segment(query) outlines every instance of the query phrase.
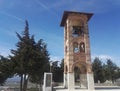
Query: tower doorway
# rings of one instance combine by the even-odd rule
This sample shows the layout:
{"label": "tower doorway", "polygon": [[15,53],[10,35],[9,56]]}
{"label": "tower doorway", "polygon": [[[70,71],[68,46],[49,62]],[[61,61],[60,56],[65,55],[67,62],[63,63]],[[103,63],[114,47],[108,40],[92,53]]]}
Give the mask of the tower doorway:
{"label": "tower doorway", "polygon": [[75,67],[74,70],[74,76],[75,82],[75,86],[80,87],[81,87],[80,79],[80,75],[81,73],[79,68],[77,67]]}
{"label": "tower doorway", "polygon": [[74,78],[75,84],[75,88],[87,88],[88,87],[87,84],[87,76],[86,72],[87,74],[86,66],[80,63],[76,63],[74,66]]}

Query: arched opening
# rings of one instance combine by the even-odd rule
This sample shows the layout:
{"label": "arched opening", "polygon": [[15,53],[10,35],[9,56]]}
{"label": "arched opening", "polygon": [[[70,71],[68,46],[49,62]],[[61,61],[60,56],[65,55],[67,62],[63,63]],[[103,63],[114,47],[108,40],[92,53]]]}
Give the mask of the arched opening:
{"label": "arched opening", "polygon": [[65,53],[69,52],[68,51],[68,49],[66,45],[65,47]]}
{"label": "arched opening", "polygon": [[86,43],[82,42],[80,44],[80,52],[85,52],[85,44]]}
{"label": "arched opening", "polygon": [[68,71],[67,65],[66,64],[64,72],[67,73]]}
{"label": "arched opening", "polygon": [[73,26],[72,32],[72,36],[75,37],[83,36],[84,32],[84,27],[82,26]]}
{"label": "arched opening", "polygon": [[87,88],[87,73],[86,75],[87,71],[86,64],[84,63],[77,62],[74,66],[73,71],[74,69],[74,78],[75,84],[75,88]]}
{"label": "arched opening", "polygon": [[73,49],[74,53],[78,53],[79,51],[79,46],[77,42],[74,42],[73,47]]}
{"label": "arched opening", "polygon": [[80,69],[77,67],[74,68],[74,73],[75,85],[80,86]]}

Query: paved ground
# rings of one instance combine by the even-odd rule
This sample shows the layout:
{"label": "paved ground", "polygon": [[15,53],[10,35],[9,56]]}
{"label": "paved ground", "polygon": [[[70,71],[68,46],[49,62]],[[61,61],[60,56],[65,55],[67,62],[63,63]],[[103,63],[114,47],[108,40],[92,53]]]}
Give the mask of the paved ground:
{"label": "paved ground", "polygon": [[95,87],[95,90],[98,91],[100,90],[105,91],[112,91],[110,90],[115,91],[120,91],[120,87],[118,86],[99,86]]}
{"label": "paved ground", "polygon": [[97,86],[96,85],[95,90],[88,90],[84,88],[77,88],[73,90],[64,89],[62,86],[58,86],[60,87],[55,87],[55,90],[58,91],[120,91],[120,87],[118,86]]}

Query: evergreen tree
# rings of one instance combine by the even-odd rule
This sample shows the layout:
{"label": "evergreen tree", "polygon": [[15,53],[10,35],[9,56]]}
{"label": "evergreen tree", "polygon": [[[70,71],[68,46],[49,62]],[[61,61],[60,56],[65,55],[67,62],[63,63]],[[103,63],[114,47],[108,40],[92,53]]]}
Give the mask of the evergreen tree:
{"label": "evergreen tree", "polygon": [[61,70],[64,72],[64,59],[62,59],[60,65]]}
{"label": "evergreen tree", "polygon": [[[11,50],[11,53],[14,55],[10,55],[10,57],[14,64],[14,74],[15,74],[19,75],[21,79],[20,84],[20,91],[26,91],[27,87],[28,80],[31,78],[31,79],[36,75],[34,74],[39,75],[36,73],[40,73],[42,75],[43,75],[43,71],[45,71],[46,67],[45,67],[49,62],[49,56],[48,52],[46,48],[47,48],[46,44],[44,43],[42,39],[41,39],[36,43],[34,39],[34,35],[30,36],[29,32],[29,28],[27,20],[26,23],[25,30],[23,32],[22,37],[20,34],[16,33],[18,38],[19,38],[19,40],[17,44],[16,43],[17,49],[15,50]],[[38,76],[41,77],[40,75]]]}
{"label": "evergreen tree", "polygon": [[55,82],[62,82],[63,80],[63,75],[64,67],[63,69],[64,65],[64,62],[63,64],[64,60],[65,59],[62,59],[59,67],[58,62],[60,61],[56,61],[52,62],[52,66],[53,80]]}
{"label": "evergreen tree", "polygon": [[116,78],[118,71],[119,73],[119,70],[116,64],[112,62],[112,60],[111,59],[107,59],[107,62],[105,68],[105,74],[106,80],[111,80],[113,84],[114,82],[117,77]]}
{"label": "evergreen tree", "polygon": [[96,57],[93,62],[92,66],[94,74],[94,79],[95,83],[98,83],[99,80],[100,82],[101,83],[105,82],[105,77],[102,63],[98,57]]}
{"label": "evergreen tree", "polygon": [[103,64],[102,64],[101,60],[98,60],[100,59],[96,57],[93,62],[92,67],[93,65],[94,79],[94,80],[97,84],[98,80],[101,82],[105,82],[107,80],[112,81],[113,84],[117,78],[118,79],[120,76],[120,68],[114,63],[113,63],[111,59],[107,59],[107,62]]}
{"label": "evergreen tree", "polygon": [[39,52],[36,54],[40,54],[38,56],[36,55],[37,60],[35,61],[37,61],[33,66],[31,70],[32,70],[31,76],[30,77],[30,81],[33,83],[39,84],[41,88],[43,80],[44,72],[49,72],[50,64],[48,60],[49,60],[49,55],[46,47],[47,47],[45,43],[44,44],[43,40],[39,40],[37,44],[36,45],[36,50]]}
{"label": "evergreen tree", "polygon": [[13,71],[12,63],[8,58],[4,57],[1,55],[0,56],[0,85],[4,85],[5,81],[8,79],[6,78],[9,78],[13,76],[12,69]]}

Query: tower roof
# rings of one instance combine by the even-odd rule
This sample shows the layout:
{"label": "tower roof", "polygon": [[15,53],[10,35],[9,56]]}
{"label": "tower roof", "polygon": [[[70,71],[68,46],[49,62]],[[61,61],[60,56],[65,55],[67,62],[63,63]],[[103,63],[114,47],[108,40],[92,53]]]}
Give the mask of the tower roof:
{"label": "tower roof", "polygon": [[64,11],[64,12],[60,26],[64,26],[65,23],[67,18],[69,15],[70,14],[80,14],[87,15],[88,19],[88,22],[91,17],[92,17],[93,13],[89,13],[81,12],[67,11]]}

